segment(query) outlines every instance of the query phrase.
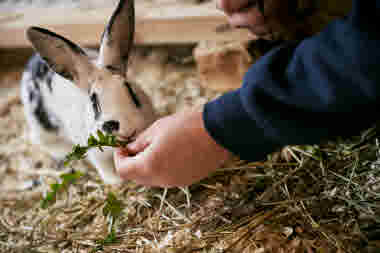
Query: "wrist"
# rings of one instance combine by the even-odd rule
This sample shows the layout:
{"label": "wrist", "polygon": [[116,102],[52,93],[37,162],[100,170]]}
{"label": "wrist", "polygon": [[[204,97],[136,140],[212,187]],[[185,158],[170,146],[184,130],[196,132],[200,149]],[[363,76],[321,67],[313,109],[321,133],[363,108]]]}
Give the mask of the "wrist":
{"label": "wrist", "polygon": [[196,116],[196,120],[200,132],[199,136],[203,139],[205,144],[207,145],[209,150],[213,150],[213,151],[223,162],[232,159],[233,155],[234,154],[221,145],[211,136],[206,127],[204,117],[204,105],[195,107],[193,112]]}

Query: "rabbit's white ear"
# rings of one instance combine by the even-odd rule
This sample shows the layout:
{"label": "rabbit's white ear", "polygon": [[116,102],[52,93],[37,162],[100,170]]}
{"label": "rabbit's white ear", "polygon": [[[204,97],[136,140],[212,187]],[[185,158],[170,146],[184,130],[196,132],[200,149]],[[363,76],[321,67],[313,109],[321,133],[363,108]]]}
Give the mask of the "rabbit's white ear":
{"label": "rabbit's white ear", "polygon": [[[43,60],[48,64],[51,69],[65,78],[73,82],[79,86],[88,86],[88,82],[82,80],[88,80],[88,77],[93,73],[95,68],[86,54],[83,49],[76,45],[72,42],[65,38],[48,30],[37,27],[32,27],[27,30],[27,36],[35,49],[40,55]],[[88,89],[88,87],[80,87],[83,88]]]}
{"label": "rabbit's white ear", "polygon": [[128,60],[133,43],[135,28],[135,15],[134,0],[120,0],[118,6],[111,17],[102,35],[99,59],[98,60],[100,65],[109,70],[113,73],[125,76],[127,69]]}

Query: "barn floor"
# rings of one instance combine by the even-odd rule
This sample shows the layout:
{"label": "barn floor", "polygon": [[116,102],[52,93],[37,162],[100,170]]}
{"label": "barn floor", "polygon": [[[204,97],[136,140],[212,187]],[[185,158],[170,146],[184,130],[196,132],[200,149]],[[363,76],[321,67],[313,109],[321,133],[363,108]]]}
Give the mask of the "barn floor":
{"label": "barn floor", "polygon": [[[266,162],[249,164],[237,160],[213,176],[190,188],[188,192],[177,189],[170,190],[162,201],[164,190],[155,188],[148,189],[129,182],[119,187],[111,187],[103,185],[94,169],[84,162],[77,162],[73,169],[85,173],[77,182],[58,194],[57,201],[46,209],[42,209],[40,203],[52,183],[56,182],[64,172],[57,167],[57,163],[37,147],[28,143],[23,109],[18,97],[20,73],[22,69],[22,63],[30,52],[13,57],[14,65],[5,64],[12,57],[12,53],[2,52],[3,73],[0,80],[0,190],[0,252],[95,252],[99,250],[106,252],[228,252],[224,250],[235,252],[379,252],[378,229],[375,224],[379,222],[380,208],[379,198],[380,180],[379,156],[377,142],[378,131],[375,127],[349,140],[340,140],[313,147],[287,147],[279,153],[272,154]],[[138,47],[132,57],[129,75],[132,79],[137,80],[152,98],[155,106],[162,116],[186,107],[206,102],[219,94],[200,87],[191,53],[193,47]],[[122,211],[114,223],[115,238],[110,239],[110,216],[104,216],[103,212],[109,202],[110,193],[117,197]]]}
{"label": "barn floor", "polygon": [[[269,155],[266,161],[252,163],[236,160],[222,168],[213,175],[188,189],[171,189],[166,193],[164,189],[142,187],[130,182],[114,187],[104,185],[93,168],[85,162],[76,162],[73,167],[75,171],[79,171],[84,174],[68,187],[58,193],[56,201],[45,209],[41,207],[41,201],[51,189],[52,184],[62,181],[61,176],[67,172],[37,146],[31,145],[27,138],[28,131],[19,99],[19,80],[25,62],[32,53],[29,49],[14,51],[0,50],[0,252],[189,252],[251,252],[255,253],[274,252],[282,253],[293,252],[362,252],[375,253],[380,251],[380,152],[378,140],[380,131],[377,125],[349,139],[336,139],[320,145],[287,147],[280,151]],[[189,46],[137,47],[130,61],[129,77],[138,82],[151,98],[158,112],[163,116],[193,105],[202,104],[221,94],[201,87],[192,55],[193,47]],[[0,9],[16,8],[10,1],[0,1]],[[44,5],[60,1],[36,0],[34,4]],[[86,1],[74,1],[70,4],[83,7]],[[166,5],[176,0],[165,0]],[[190,0],[180,0],[184,2],[198,2]],[[95,0],[93,4],[105,4]]]}

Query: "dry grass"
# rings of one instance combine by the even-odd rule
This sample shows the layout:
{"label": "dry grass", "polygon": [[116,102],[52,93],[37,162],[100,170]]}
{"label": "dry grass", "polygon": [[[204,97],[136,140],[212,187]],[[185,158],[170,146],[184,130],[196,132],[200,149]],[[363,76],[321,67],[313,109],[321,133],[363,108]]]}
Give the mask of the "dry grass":
{"label": "dry grass", "polygon": [[[0,119],[1,129],[9,129],[0,133],[0,171],[3,176],[2,187],[7,179],[12,178],[16,181],[11,188],[3,189],[0,198],[0,252],[220,252],[379,252],[379,231],[380,215],[380,159],[378,137],[378,129],[374,127],[353,138],[332,141],[316,146],[285,147],[282,151],[269,156],[267,161],[252,163],[236,161],[219,170],[209,178],[189,188],[191,198],[188,204],[186,192],[180,189],[168,190],[165,199],[163,189],[141,187],[129,181],[120,187],[111,187],[103,185],[95,171],[80,161],[74,167],[85,175],[59,195],[56,203],[44,211],[40,206],[40,201],[49,184],[55,181],[63,172],[53,168],[55,163],[41,153],[30,153],[31,146],[23,139],[24,124],[21,105],[12,104],[9,112]],[[121,213],[119,217],[104,214],[108,193],[113,193],[120,202]],[[115,230],[114,237],[110,236],[112,223]]]}

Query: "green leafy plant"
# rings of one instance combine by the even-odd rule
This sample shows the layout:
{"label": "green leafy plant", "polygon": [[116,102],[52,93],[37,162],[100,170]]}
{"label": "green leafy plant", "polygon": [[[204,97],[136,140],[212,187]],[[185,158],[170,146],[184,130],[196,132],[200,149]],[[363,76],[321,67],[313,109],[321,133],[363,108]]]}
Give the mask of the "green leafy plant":
{"label": "green leafy plant", "polygon": [[66,156],[64,162],[64,166],[66,167],[70,165],[72,161],[78,160],[85,159],[87,151],[93,148],[97,148],[101,151],[104,151],[102,147],[126,147],[130,142],[130,140],[122,141],[124,140],[118,140],[115,135],[108,134],[104,134],[102,131],[98,130],[97,132],[98,140],[95,136],[91,135],[90,136],[87,142],[87,146],[76,145],[73,147],[73,151]]}
{"label": "green leafy plant", "polygon": [[[88,151],[93,148],[97,148],[101,151],[104,151],[103,147],[126,147],[130,142],[130,140],[119,140],[116,136],[109,134],[105,134],[99,130],[97,132],[97,139],[94,135],[90,135],[87,142],[87,146],[74,145],[72,152],[67,155],[64,160],[64,166],[66,167],[70,166],[73,161],[85,159]],[[82,175],[82,173],[77,171],[72,171],[69,173],[63,174],[59,177],[61,178],[61,183],[56,182],[56,183],[50,185],[50,190],[42,200],[41,203],[41,208],[45,209],[49,207],[50,205],[55,203],[57,194],[67,189],[69,185],[74,184]],[[111,204],[110,207],[115,206]],[[114,213],[115,211],[110,210]],[[108,196],[112,199],[112,197]]]}
{"label": "green leafy plant", "polygon": [[109,193],[106,200],[106,204],[103,209],[103,215],[110,218],[110,227],[109,232],[105,239],[99,240],[96,241],[97,245],[96,246],[91,252],[92,253],[103,250],[105,246],[118,242],[115,231],[114,226],[116,220],[121,214],[123,210],[123,205],[122,201],[118,200],[114,193]]}
{"label": "green leafy plant", "polygon": [[109,193],[106,200],[106,204],[104,208],[103,209],[103,215],[106,216],[110,216],[114,219],[118,218],[121,214],[123,209],[123,205],[122,201],[118,200],[116,196],[112,193]]}
{"label": "green leafy plant", "polygon": [[112,228],[111,232],[107,235],[105,239],[99,240],[97,241],[97,245],[95,247],[91,252],[92,253],[99,252],[97,251],[101,251],[105,248],[103,247],[117,242],[118,241],[116,235],[114,228]]}
{"label": "green leafy plant", "polygon": [[41,202],[41,208],[45,209],[49,207],[51,204],[55,203],[57,194],[62,191],[66,189],[71,184],[75,183],[82,175],[83,174],[79,171],[73,171],[75,170],[71,171],[71,172],[60,175],[61,183],[55,183],[50,185],[51,191],[48,192]]}

